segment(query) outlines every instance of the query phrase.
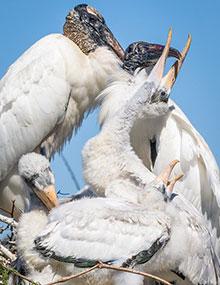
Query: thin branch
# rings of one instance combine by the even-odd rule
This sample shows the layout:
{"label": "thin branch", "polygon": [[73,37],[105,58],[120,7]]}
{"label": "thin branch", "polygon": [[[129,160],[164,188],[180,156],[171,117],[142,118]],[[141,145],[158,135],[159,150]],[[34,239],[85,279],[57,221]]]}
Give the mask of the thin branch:
{"label": "thin branch", "polygon": [[15,204],[15,200],[13,200],[12,203],[11,216],[11,218],[14,218]]}
{"label": "thin branch", "polygon": [[13,218],[10,218],[0,214],[0,221],[2,221],[2,222],[7,224],[11,226],[16,228],[18,224]]}
{"label": "thin branch", "polygon": [[11,267],[6,266],[0,262],[0,266],[1,266],[5,269],[19,277],[22,278],[22,279],[27,281],[33,285],[39,285],[39,283],[37,283],[29,278],[21,274],[14,269],[10,268]]}
{"label": "thin branch", "polygon": [[94,266],[90,268],[85,270],[85,271],[80,272],[80,273],[69,276],[64,277],[56,281],[45,284],[47,285],[52,285],[60,283],[64,283],[64,282],[69,280],[74,279],[81,276],[86,274],[94,270],[99,268],[100,266],[99,262],[98,264],[97,264]]}
{"label": "thin branch", "polygon": [[56,281],[46,284],[47,285],[54,285],[60,283],[62,283],[81,276],[90,272],[97,269],[107,269],[119,271],[136,274],[137,275],[139,275],[153,279],[167,285],[171,285],[172,284],[167,281],[154,275],[143,272],[142,272],[127,268],[119,267],[111,265],[104,264],[100,262],[100,263],[97,264],[89,269],[86,270],[80,273],[69,276],[64,277]]}
{"label": "thin branch", "polygon": [[63,153],[60,154],[60,155],[68,171],[69,172],[72,179],[74,183],[76,188],[79,192],[80,189],[80,186],[74,173],[71,167],[68,162]]}
{"label": "thin branch", "polygon": [[0,243],[0,254],[1,254],[7,258],[11,261],[14,261],[16,258],[16,256],[12,253],[5,247]]}
{"label": "thin branch", "polygon": [[5,209],[0,207],[0,210],[10,215],[11,215],[11,212]]}
{"label": "thin branch", "polygon": [[100,264],[99,268],[103,268],[107,269],[120,271],[124,272],[131,273],[138,275],[139,275],[150,278],[163,283],[163,284],[170,285],[171,285],[171,283],[161,278],[151,274],[139,271],[132,269],[127,268],[119,267],[112,265],[111,265],[100,263],[99,266]]}

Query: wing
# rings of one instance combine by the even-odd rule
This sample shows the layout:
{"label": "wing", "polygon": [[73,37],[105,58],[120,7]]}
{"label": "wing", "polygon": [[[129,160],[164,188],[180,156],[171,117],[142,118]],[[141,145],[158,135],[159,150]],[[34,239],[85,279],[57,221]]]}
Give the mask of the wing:
{"label": "wing", "polygon": [[[155,165],[154,171],[157,175],[169,161],[173,159],[180,159],[180,165],[175,170],[176,174],[182,171],[184,174],[183,180],[179,182],[177,188],[188,200],[192,202],[197,209],[209,220],[209,230],[215,229],[211,233],[219,239],[220,235],[219,215],[220,217],[220,190],[219,169],[214,157],[205,141],[192,125],[180,109],[175,104],[175,110],[173,110],[169,118],[167,119],[166,126],[162,131],[159,138],[158,146],[158,154]],[[215,246],[220,254],[220,244]]]}
{"label": "wing", "polygon": [[[66,79],[66,68],[65,61],[63,57],[63,50],[67,39],[61,35],[51,35],[42,39],[34,45],[27,51],[11,66],[6,74],[2,79],[0,83],[0,159],[0,181],[4,178],[15,164],[22,154],[32,151],[40,144],[43,139],[49,135],[57,124],[62,121],[68,103],[70,91],[70,85]],[[67,48],[66,53],[70,52]]]}
{"label": "wing", "polygon": [[172,201],[176,208],[179,213],[181,212],[180,221],[181,219],[185,229],[184,232],[188,239],[187,245],[189,245],[187,254],[184,255],[184,262],[181,263],[178,269],[182,274],[190,279],[193,284],[219,284],[220,273],[220,269],[219,262],[214,250],[212,240],[212,236],[207,228],[205,220],[202,216],[191,203],[190,203],[181,194],[176,196]]}
{"label": "wing", "polygon": [[[50,221],[44,230],[35,241],[36,247],[44,256],[50,257],[63,262],[73,263],[79,267],[87,267],[92,266],[99,260],[106,262],[121,262],[130,265],[130,261],[128,259],[132,258],[132,262],[137,263],[149,258],[149,254],[152,256],[157,250],[167,242],[169,238],[168,230],[169,220],[163,217],[165,213],[151,213],[147,211],[116,200],[104,198],[96,198],[92,199],[84,199],[63,205],[58,208],[53,210],[49,217]],[[146,250],[150,249],[150,253]]]}

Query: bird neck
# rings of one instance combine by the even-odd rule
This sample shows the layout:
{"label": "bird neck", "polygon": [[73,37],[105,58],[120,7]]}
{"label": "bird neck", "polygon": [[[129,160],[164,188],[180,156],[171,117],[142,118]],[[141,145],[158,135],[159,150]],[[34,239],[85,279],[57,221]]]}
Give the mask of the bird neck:
{"label": "bird neck", "polygon": [[83,150],[83,161],[84,177],[87,183],[93,186],[96,191],[100,194],[105,194],[106,188],[116,179],[128,179],[131,184],[138,187],[144,187],[144,185],[152,181],[155,177],[144,165],[142,160],[138,157],[131,146],[130,137],[130,131],[133,125],[132,121],[139,115],[135,108],[130,110],[124,110],[117,116],[105,123],[100,133],[95,137],[88,141]]}
{"label": "bird neck", "polygon": [[148,115],[150,119],[151,115],[150,114],[152,106],[149,103],[149,96],[147,91],[145,85],[141,84],[140,88],[135,88],[133,95],[128,102],[125,103],[113,116],[109,118],[103,126],[103,130],[107,129],[108,130],[112,129],[111,130],[111,132],[117,134],[120,138],[120,140],[126,139],[127,142],[129,137],[130,140],[130,133],[133,126],[137,120],[138,119],[142,119],[144,115],[147,119]]}
{"label": "bird neck", "polygon": [[[116,55],[105,47],[99,48],[92,52],[87,56],[81,53],[78,48],[74,52],[78,51],[77,58],[81,60],[77,62],[75,56],[71,59],[66,59],[68,72],[67,75],[72,88],[71,93],[64,119],[56,128],[56,130],[47,139],[42,146],[46,149],[47,157],[51,157],[55,152],[61,149],[65,141],[71,139],[73,132],[77,130],[80,126],[84,117],[85,113],[90,111],[98,105],[97,97],[102,90],[106,87],[108,83],[115,79],[115,78],[120,71],[120,61]],[[83,72],[75,77],[76,72],[82,70]],[[73,65],[77,65],[77,68]]]}

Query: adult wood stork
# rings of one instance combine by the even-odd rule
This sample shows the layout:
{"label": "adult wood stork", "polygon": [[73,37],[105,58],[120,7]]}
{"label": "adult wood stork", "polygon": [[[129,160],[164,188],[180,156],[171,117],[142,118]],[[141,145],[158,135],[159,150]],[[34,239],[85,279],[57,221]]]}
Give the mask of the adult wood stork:
{"label": "adult wood stork", "polygon": [[23,54],[9,69],[0,82],[0,172],[0,207],[10,212],[12,205],[12,201],[16,200],[14,213],[16,218],[28,202],[27,195],[20,196],[23,188],[22,182],[17,174],[17,163],[22,154],[33,151],[38,151],[43,148],[49,158],[57,151],[61,149],[65,141],[71,138],[73,131],[79,127],[83,119],[85,112],[96,106],[96,97],[99,93],[116,74],[121,68],[120,60],[123,56],[123,51],[106,24],[104,18],[93,8],[85,4],[77,5],[68,15],[64,27],[64,34],[51,34],[41,39]]}
{"label": "adult wood stork", "polygon": [[[204,139],[193,126],[181,109],[171,100],[169,100],[170,106],[173,106],[173,111],[157,118],[146,118],[137,120],[132,128],[130,135],[130,139],[135,152],[144,163],[147,168],[157,175],[170,160],[172,158],[176,158],[181,161],[176,170],[184,172],[184,178],[178,182],[179,191],[207,218],[209,228],[216,237],[216,247],[220,253],[220,224],[219,220],[220,212],[220,186],[219,169],[213,155]],[[100,116],[100,123],[103,125],[132,97],[138,85],[139,76],[129,76],[119,81],[115,82],[105,89],[102,95],[103,102],[101,107]],[[148,44],[143,42],[132,44],[127,50],[124,63],[125,68],[129,70],[133,65],[138,66],[143,61],[148,60],[145,55],[149,52]]]}

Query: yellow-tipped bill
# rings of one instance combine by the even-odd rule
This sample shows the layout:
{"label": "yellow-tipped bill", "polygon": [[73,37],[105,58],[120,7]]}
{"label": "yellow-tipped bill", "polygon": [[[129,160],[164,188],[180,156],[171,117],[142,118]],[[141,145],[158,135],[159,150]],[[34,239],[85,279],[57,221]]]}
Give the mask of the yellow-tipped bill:
{"label": "yellow-tipped bill", "polygon": [[171,42],[172,36],[172,29],[170,29],[168,35],[166,44],[161,56],[160,57],[150,74],[147,81],[150,82],[154,82],[156,86],[160,86],[159,85],[163,76],[164,68],[165,68],[166,60],[168,56]]}
{"label": "yellow-tipped bill", "polygon": [[50,210],[55,207],[59,204],[56,192],[55,187],[54,185],[49,185],[42,190],[44,191],[33,190],[40,200],[41,200],[48,210]]}
{"label": "yellow-tipped bill", "polygon": [[181,53],[181,58],[177,60],[176,61],[168,72],[163,78],[161,82],[161,87],[165,88],[168,93],[169,93],[173,86],[175,82],[182,65],[185,59],[190,47],[192,39],[191,35],[189,35],[188,38],[187,42],[182,52]]}

